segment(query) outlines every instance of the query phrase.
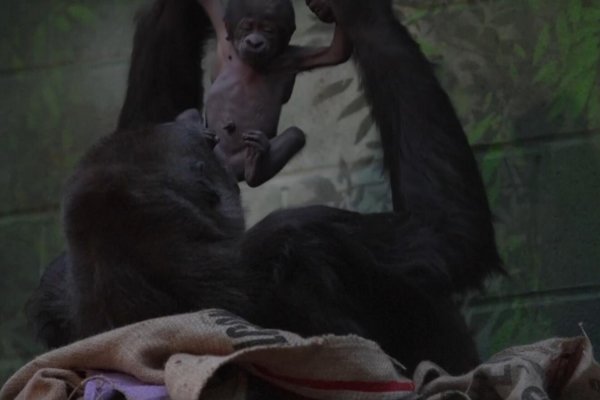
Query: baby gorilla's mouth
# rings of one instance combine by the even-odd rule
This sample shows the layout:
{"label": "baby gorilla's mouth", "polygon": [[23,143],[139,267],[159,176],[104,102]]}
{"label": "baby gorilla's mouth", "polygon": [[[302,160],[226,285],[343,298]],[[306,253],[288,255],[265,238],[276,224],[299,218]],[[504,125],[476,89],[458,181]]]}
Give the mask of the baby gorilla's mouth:
{"label": "baby gorilla's mouth", "polygon": [[244,46],[241,50],[241,55],[244,61],[254,66],[258,66],[265,65],[269,63],[271,59],[270,53],[268,47],[264,47],[259,50],[251,48],[250,46]]}

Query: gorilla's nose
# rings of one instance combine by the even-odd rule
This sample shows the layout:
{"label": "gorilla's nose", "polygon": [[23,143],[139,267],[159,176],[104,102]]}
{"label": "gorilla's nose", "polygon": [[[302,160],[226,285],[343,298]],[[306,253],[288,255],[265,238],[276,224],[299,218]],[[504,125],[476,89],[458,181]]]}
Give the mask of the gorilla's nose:
{"label": "gorilla's nose", "polygon": [[261,50],[265,45],[265,41],[261,38],[249,36],[250,37],[247,37],[245,41],[249,48],[256,51]]}

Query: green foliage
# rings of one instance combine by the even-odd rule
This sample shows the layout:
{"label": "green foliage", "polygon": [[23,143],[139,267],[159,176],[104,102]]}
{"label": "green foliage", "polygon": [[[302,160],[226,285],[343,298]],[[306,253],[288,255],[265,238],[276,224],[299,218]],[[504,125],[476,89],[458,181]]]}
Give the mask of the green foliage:
{"label": "green foliage", "polygon": [[66,9],[66,13],[70,18],[83,24],[91,24],[97,20],[93,10],[86,6],[82,4],[78,3],[69,4]]}
{"label": "green foliage", "polygon": [[[504,349],[508,346],[522,345],[532,343],[553,336],[553,329],[552,322],[539,308],[528,305],[521,301],[515,300],[507,306],[499,304],[492,304],[488,307],[493,311],[484,314],[485,319],[482,324],[478,329],[477,338],[479,345],[483,352],[483,357],[488,357]],[[474,320],[481,319],[482,316],[475,316]]]}
{"label": "green foliage", "polygon": [[98,20],[92,7],[86,2],[79,0],[55,0],[50,2],[42,3],[40,8],[28,8],[26,3],[13,6],[15,14],[22,16],[30,14],[26,28],[18,24],[12,24],[7,27],[10,33],[0,39],[0,53],[4,59],[13,60],[10,66],[3,65],[17,71],[25,66],[31,67],[35,65],[42,66],[50,65],[72,61],[77,54],[74,48],[70,45],[73,33],[85,28],[91,28]]}
{"label": "green foliage", "polygon": [[[81,61],[82,55],[88,48],[87,42],[100,19],[97,10],[102,3],[79,0],[53,0],[33,3],[14,1],[9,5],[10,19],[5,19],[2,29],[5,34],[0,36],[0,65],[9,94],[3,100],[3,106],[8,106],[8,112],[3,116],[5,125],[1,143],[4,147],[2,156],[14,161],[14,166],[7,161],[2,165],[11,168],[4,172],[11,177],[3,200],[7,198],[11,204],[3,204],[3,210],[25,210],[32,205],[44,202],[36,198],[41,195],[51,197],[58,189],[54,186],[63,180],[62,175],[80,155],[80,149],[75,148],[74,140],[80,132],[74,132],[71,112],[66,105],[78,104],[79,90],[75,96],[72,89],[77,70],[73,65]],[[24,317],[24,303],[37,282],[37,267],[49,262],[63,246],[57,223],[52,223],[53,229],[48,232],[46,224],[25,218],[14,220],[5,216],[2,220],[0,243],[4,249],[1,269],[10,276],[4,280],[2,302],[0,309],[0,383],[4,381],[14,370],[41,350],[34,342]],[[57,192],[54,205],[60,200]],[[50,208],[53,204],[43,205]]]}
{"label": "green foliage", "polygon": [[[558,79],[548,75],[548,85],[552,87],[555,96],[552,100],[550,108],[550,116],[553,120],[562,119],[569,123],[583,119],[589,119],[600,111],[592,107],[598,103],[600,92],[598,83],[600,76],[600,5],[594,5],[584,6],[582,0],[570,0],[565,13],[560,14],[555,23],[549,22],[545,28],[554,39],[559,43],[560,61],[554,68]],[[550,53],[548,46],[543,47],[538,43],[540,58]],[[539,79],[540,83],[546,83],[543,79]]]}

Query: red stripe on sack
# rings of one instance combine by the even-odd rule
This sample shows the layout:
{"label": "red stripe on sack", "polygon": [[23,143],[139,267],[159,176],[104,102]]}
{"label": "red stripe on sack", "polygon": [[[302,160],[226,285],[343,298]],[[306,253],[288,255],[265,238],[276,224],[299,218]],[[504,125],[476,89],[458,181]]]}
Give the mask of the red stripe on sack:
{"label": "red stripe on sack", "polygon": [[366,392],[411,392],[415,390],[415,384],[411,381],[398,381],[376,382],[354,381],[329,381],[309,379],[297,378],[275,374],[263,367],[256,365],[252,366],[261,374],[267,377],[288,383],[313,389],[324,390],[349,391]]}

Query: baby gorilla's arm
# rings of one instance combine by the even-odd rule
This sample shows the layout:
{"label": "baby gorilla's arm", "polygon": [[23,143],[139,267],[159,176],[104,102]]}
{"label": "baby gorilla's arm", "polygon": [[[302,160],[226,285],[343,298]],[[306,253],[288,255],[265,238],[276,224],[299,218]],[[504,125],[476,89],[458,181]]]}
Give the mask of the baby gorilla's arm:
{"label": "baby gorilla's arm", "polygon": [[221,71],[227,57],[227,51],[229,44],[227,40],[227,32],[225,24],[223,20],[224,12],[221,3],[217,0],[197,0],[203,8],[210,20],[216,34],[217,42],[217,54],[216,67],[214,73],[213,80]]}

